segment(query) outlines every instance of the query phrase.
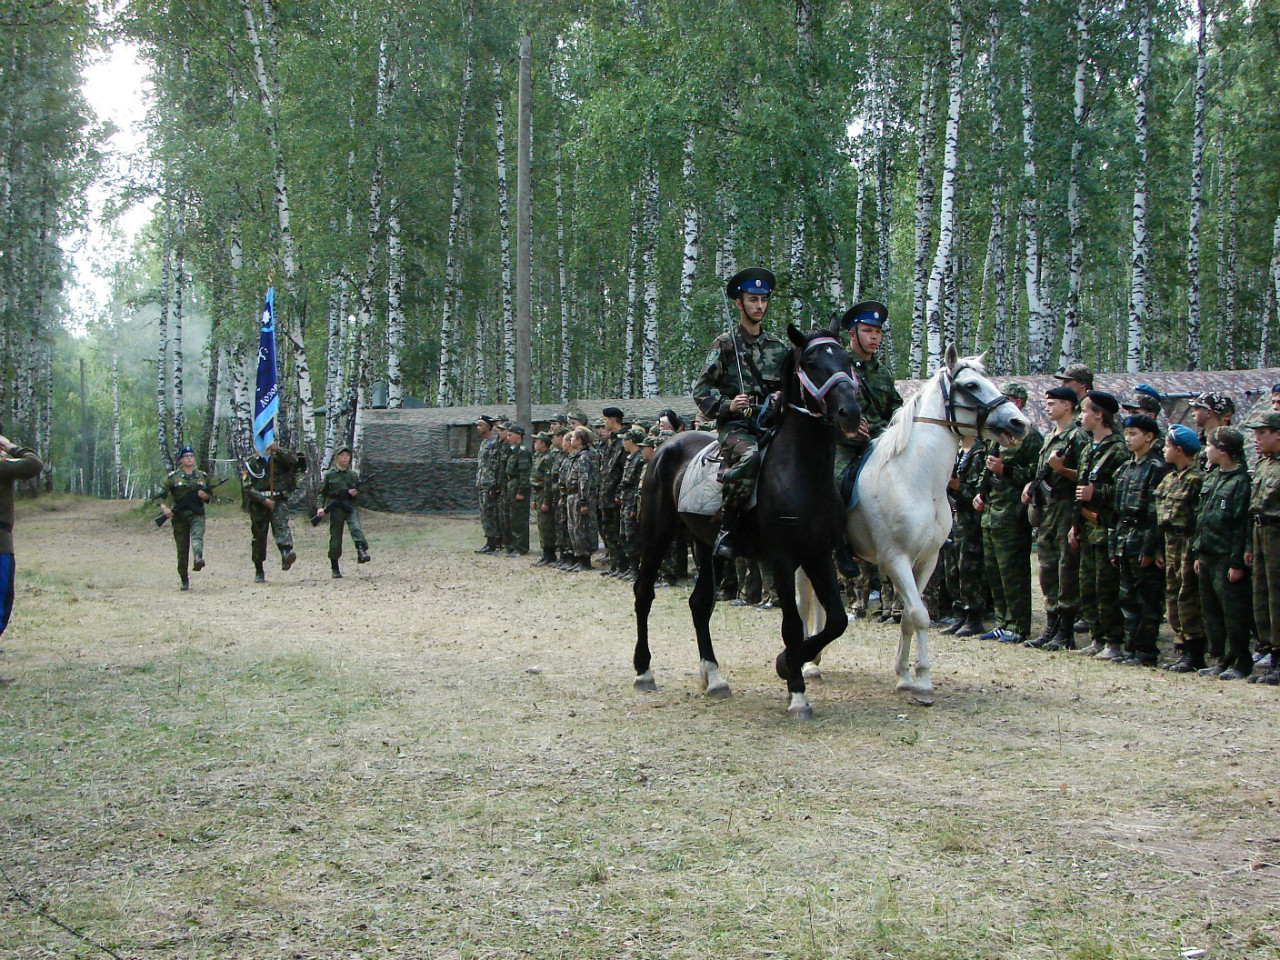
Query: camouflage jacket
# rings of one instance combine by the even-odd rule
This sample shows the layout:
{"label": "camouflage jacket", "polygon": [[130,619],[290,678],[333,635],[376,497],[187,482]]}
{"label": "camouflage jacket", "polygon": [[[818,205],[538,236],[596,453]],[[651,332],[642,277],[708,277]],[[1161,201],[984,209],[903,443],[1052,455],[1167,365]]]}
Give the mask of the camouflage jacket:
{"label": "camouflage jacket", "polygon": [[985,470],[980,484],[985,506],[982,515],[982,525],[984,529],[1027,522],[1025,505],[1021,503],[1021,495],[1024,488],[1034,477],[1043,441],[1042,435],[1033,425],[1024,438],[1012,447],[1002,448],[1003,473],[998,475]]}
{"label": "camouflage jacket", "polygon": [[623,467],[622,475],[618,489],[618,494],[622,502],[622,508],[630,513],[634,513],[638,505],[641,481],[647,461],[638,449],[632,454],[624,454],[626,458]]}
{"label": "camouflage jacket", "polygon": [[898,392],[892,373],[882,365],[878,357],[874,355],[869,360],[863,360],[855,354],[851,354],[853,371],[858,381],[857,399],[869,431],[869,436],[839,437],[837,443],[849,452],[843,459],[856,458],[870,442],[881,434],[904,401]]}
{"label": "camouflage jacket", "polygon": [[163,498],[169,500],[176,514],[180,516],[193,516],[205,514],[204,501],[197,496],[198,490],[207,490],[210,482],[208,474],[196,468],[189,475],[179,467],[166,476]]}
{"label": "camouflage jacket", "polygon": [[1169,535],[1188,537],[1194,532],[1199,500],[1205,475],[1194,459],[1185,469],[1171,469],[1158,484],[1155,493],[1158,535],[1162,538]]}
{"label": "camouflage jacket", "polygon": [[552,506],[555,498],[554,491],[555,483],[552,473],[553,463],[551,451],[533,454],[530,477],[530,493],[532,502],[536,507]]}
{"label": "camouflage jacket", "polygon": [[504,491],[508,497],[522,496],[528,499],[531,489],[532,453],[522,445],[508,445],[504,471],[505,483]]}
{"label": "camouflage jacket", "polygon": [[1049,467],[1050,456],[1055,452],[1060,452],[1066,468],[1078,471],[1082,456],[1090,444],[1090,437],[1076,424],[1071,422],[1065,430],[1057,430],[1045,438],[1037,465],[1037,477],[1043,477],[1049,488],[1046,501],[1074,501],[1076,481],[1066,477]]}
{"label": "camouflage jacket", "polygon": [[34,479],[43,471],[43,464],[34,449],[14,445],[6,455],[0,455],[0,554],[10,554],[14,552],[12,533],[14,518],[14,481]]}
{"label": "camouflage jacket", "polygon": [[[753,423],[760,404],[766,396],[781,388],[780,368],[789,348],[779,337],[763,332],[753,337],[740,326],[732,334],[722,334],[713,342],[701,373],[694,385],[692,393],[694,402],[705,416],[715,419],[719,427],[734,421]],[[730,413],[731,401],[739,394],[749,394],[753,399],[752,408]]]}
{"label": "camouflage jacket", "polygon": [[359,481],[359,472],[353,469],[342,470],[332,468],[324,473],[320,487],[317,500],[318,507],[324,508],[335,499],[344,500],[351,500],[347,490],[357,487]]}
{"label": "camouflage jacket", "polygon": [[1250,507],[1251,516],[1267,518],[1271,521],[1280,520],[1280,457],[1273,455],[1261,456],[1254,471]]}
{"label": "camouflage jacket", "polygon": [[958,489],[948,491],[948,496],[955,514],[968,517],[974,515],[973,500],[977,496],[985,467],[987,448],[985,441],[978,439],[967,451],[962,446],[958,450],[952,476],[959,479],[960,485]]}
{"label": "camouflage jacket", "polygon": [[481,443],[478,453],[476,484],[477,488],[483,490],[489,490],[497,484],[497,456],[500,447],[505,445],[496,435],[492,434]]}
{"label": "camouflage jacket", "polygon": [[575,451],[567,459],[565,489],[569,495],[578,497],[581,502],[589,502],[596,484],[595,460],[589,449]]}
{"label": "camouflage jacket", "polygon": [[296,474],[300,461],[296,455],[286,450],[276,450],[269,460],[260,456],[255,456],[248,461],[243,479],[243,491],[251,504],[265,506],[264,501],[269,498],[278,503],[296,488]]}
{"label": "camouflage jacket", "polygon": [[1250,548],[1248,515],[1250,496],[1250,482],[1247,470],[1242,465],[1228,472],[1216,468],[1205,475],[1198,509],[1196,527],[1190,546],[1199,556],[1227,556],[1231,568],[1244,569],[1244,554]]}
{"label": "camouflage jacket", "polygon": [[568,494],[568,472],[573,459],[573,455],[560,450],[560,457],[557,461],[555,467],[555,473],[558,496],[562,499]]}
{"label": "camouflage jacket", "polygon": [[1154,446],[1140,458],[1131,458],[1120,467],[1115,476],[1115,498],[1112,523],[1109,536],[1109,552],[1114,557],[1138,556],[1156,557],[1158,539],[1156,534],[1157,516],[1155,491],[1160,482],[1172,468]]}
{"label": "camouflage jacket", "polygon": [[494,467],[494,489],[499,495],[505,492],[507,487],[508,475],[507,471],[512,449],[504,440],[500,440],[492,454]]}
{"label": "camouflage jacket", "polygon": [[600,481],[602,504],[607,507],[614,506],[613,500],[619,496],[618,487],[621,481],[624,465],[628,455],[624,448],[622,439],[615,433],[600,445]]}
{"label": "camouflage jacket", "polygon": [[1115,474],[1130,456],[1120,434],[1112,432],[1096,443],[1091,441],[1082,461],[1076,485],[1093,484],[1094,488],[1091,500],[1080,504],[1081,511],[1087,510],[1097,514],[1097,521],[1092,520],[1082,514],[1077,530],[1077,537],[1092,544],[1104,544],[1108,542],[1111,513],[1115,495]]}

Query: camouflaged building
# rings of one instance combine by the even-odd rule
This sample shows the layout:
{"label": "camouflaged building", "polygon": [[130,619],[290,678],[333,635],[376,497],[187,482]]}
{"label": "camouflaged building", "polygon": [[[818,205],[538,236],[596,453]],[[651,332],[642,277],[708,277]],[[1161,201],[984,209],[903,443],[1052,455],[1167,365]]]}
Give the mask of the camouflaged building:
{"label": "camouflaged building", "polygon": [[[495,404],[479,406],[431,407],[368,410],[365,414],[363,452],[360,470],[367,479],[361,493],[361,505],[369,509],[393,512],[468,511],[477,510],[475,486],[479,437],[473,426],[482,413],[499,419],[515,417],[514,404]],[[593,420],[600,417],[604,407],[619,406],[631,422],[637,419],[656,421],[662,411],[671,408],[691,423],[697,411],[690,397],[657,397],[640,399],[595,399],[574,401],[568,404],[535,404],[532,409],[534,432],[545,429],[551,417],[575,408]]]}

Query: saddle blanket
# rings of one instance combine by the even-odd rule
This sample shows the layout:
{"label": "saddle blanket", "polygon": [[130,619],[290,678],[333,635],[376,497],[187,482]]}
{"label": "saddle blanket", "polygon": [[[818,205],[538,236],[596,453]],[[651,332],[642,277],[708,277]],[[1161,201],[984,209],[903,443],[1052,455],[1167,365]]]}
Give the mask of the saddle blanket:
{"label": "saddle blanket", "polygon": [[689,463],[681,478],[678,500],[678,512],[713,517],[722,507],[721,484],[717,478],[721,462],[718,444],[712,443],[703,448]]}

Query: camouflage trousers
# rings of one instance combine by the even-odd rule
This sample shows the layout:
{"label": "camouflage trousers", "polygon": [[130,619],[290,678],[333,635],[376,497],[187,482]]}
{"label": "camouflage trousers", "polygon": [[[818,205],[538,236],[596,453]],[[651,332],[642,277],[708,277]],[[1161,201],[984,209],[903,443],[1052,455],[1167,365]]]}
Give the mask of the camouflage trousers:
{"label": "camouflage trousers", "polygon": [[606,504],[602,503],[599,512],[599,532],[604,544],[610,567],[616,569],[621,568],[624,563],[621,528],[621,509],[618,505]]}
{"label": "camouflage trousers", "polygon": [[1201,555],[1199,556],[1201,605],[1210,657],[1216,660],[1225,669],[1233,667],[1246,674],[1252,672],[1252,661],[1249,649],[1252,582],[1248,575],[1233,583],[1229,576],[1230,561],[1226,555]]}
{"label": "camouflage trousers", "polygon": [[1187,548],[1187,536],[1167,530],[1164,537],[1165,546],[1164,567],[1166,616],[1177,643],[1181,644],[1183,652],[1197,662],[1204,658],[1206,645],[1199,591],[1199,579],[1194,568],[1194,556]]}
{"label": "camouflage trousers", "polygon": [[1080,595],[1082,613],[1090,628],[1092,642],[1104,644],[1122,644],[1124,627],[1119,605],[1119,590],[1118,571],[1111,565],[1107,542],[1090,543],[1082,539],[1080,543],[1079,561]]}
{"label": "camouflage trousers", "polygon": [[722,484],[722,494],[724,509],[735,512],[742,512],[749,503],[759,469],[759,456],[758,439],[745,425],[735,422],[722,429],[719,434],[722,462],[718,478]]}
{"label": "camouflage trousers", "polygon": [[289,523],[290,512],[287,503],[282,499],[275,501],[275,509],[269,510],[264,506],[253,504],[249,508],[252,540],[251,557],[255,564],[262,564],[266,558],[266,540],[268,529],[273,533],[275,543],[283,550],[292,549],[293,540]]}
{"label": "camouflage trousers", "polygon": [[639,496],[624,496],[620,511],[620,546],[622,566],[629,569],[638,569],[640,553],[639,516]]}
{"label": "camouflage trousers", "polygon": [[1032,611],[1030,556],[1031,548],[1031,531],[1029,525],[1024,522],[1010,525],[983,525],[983,559],[986,578],[989,583],[997,625],[1026,638],[1030,635]]}
{"label": "camouflage trousers", "polygon": [[1118,557],[1119,589],[1119,605],[1124,625],[1125,647],[1128,653],[1147,659],[1154,659],[1158,653],[1158,636],[1163,613],[1163,596],[1161,570],[1153,563],[1142,567],[1139,555]]}
{"label": "camouflage trousers", "polygon": [[501,532],[498,500],[496,496],[496,488],[477,488],[478,497],[481,523],[487,543],[501,544]]}
{"label": "camouflage trousers", "polygon": [[960,609],[981,616],[986,610],[986,597],[984,592],[985,574],[981,528],[971,517],[957,514],[954,521],[950,540],[944,545],[942,558],[944,579],[952,601]]}
{"label": "camouflage trousers", "polygon": [[182,581],[188,580],[188,559],[202,560],[205,523],[205,515],[180,515],[175,513],[171,521],[171,525],[177,553],[177,568]]}
{"label": "camouflage trousers", "polygon": [[[576,556],[590,556],[595,550],[598,543],[598,533],[594,517],[587,498],[577,494],[572,493],[567,496],[570,546],[569,552]],[[582,507],[588,508],[584,514]]]}
{"label": "camouflage trousers", "polygon": [[735,560],[737,585],[736,598],[751,604],[757,604],[766,599],[775,603],[777,598],[771,571],[764,569],[758,561],[748,558],[740,557]]}
{"label": "camouflage trousers", "polygon": [[556,536],[556,547],[562,558],[573,554],[570,534],[569,517],[569,496],[562,494],[557,500],[553,510],[555,516]]}
{"label": "camouflage trousers", "polygon": [[335,509],[329,512],[329,527],[330,533],[328,551],[328,556],[331,561],[335,561],[341,558],[344,526],[349,527],[352,539],[355,544],[367,546],[367,542],[360,523],[358,508],[353,507],[350,511]]}
{"label": "camouflage trousers", "polygon": [[1068,545],[1068,537],[1075,511],[1072,503],[1065,501],[1053,501],[1045,505],[1041,524],[1038,529],[1039,580],[1047,615],[1062,613],[1074,618],[1079,606],[1079,554]]}
{"label": "camouflage trousers", "polygon": [[507,531],[508,535],[505,545],[509,549],[524,553],[528,553],[530,541],[530,509],[529,494],[524,494],[522,499],[516,499],[517,494],[513,491],[509,491],[505,499],[508,526]]}
{"label": "camouflage trousers", "polygon": [[536,516],[540,545],[543,556],[550,558],[556,556],[557,532],[557,504],[553,502],[546,505],[539,506]]}
{"label": "camouflage trousers", "polygon": [[1272,654],[1273,662],[1280,657],[1280,523],[1266,521],[1255,525],[1253,532],[1253,612],[1259,640],[1259,652]]}

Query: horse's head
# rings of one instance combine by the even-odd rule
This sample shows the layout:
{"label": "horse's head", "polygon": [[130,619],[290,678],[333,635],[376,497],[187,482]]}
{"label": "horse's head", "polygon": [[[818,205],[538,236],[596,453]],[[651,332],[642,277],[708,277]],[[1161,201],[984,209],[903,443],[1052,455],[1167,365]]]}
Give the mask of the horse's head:
{"label": "horse's head", "polygon": [[812,415],[828,419],[847,436],[857,431],[862,415],[857,399],[858,385],[852,370],[851,358],[840,341],[837,319],[833,319],[832,328],[804,334],[793,325],[788,324],[788,335],[795,347],[792,357],[796,380],[795,395],[787,399]]}
{"label": "horse's head", "polygon": [[948,345],[945,355],[945,368],[941,374],[949,383],[944,382],[944,394],[947,418],[986,440],[994,440],[1007,447],[1024,437],[1030,428],[1030,421],[1010,398],[1004,395],[986,375],[981,356],[960,358],[953,344]]}

